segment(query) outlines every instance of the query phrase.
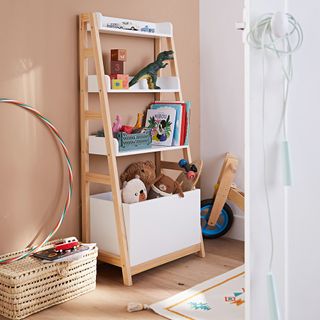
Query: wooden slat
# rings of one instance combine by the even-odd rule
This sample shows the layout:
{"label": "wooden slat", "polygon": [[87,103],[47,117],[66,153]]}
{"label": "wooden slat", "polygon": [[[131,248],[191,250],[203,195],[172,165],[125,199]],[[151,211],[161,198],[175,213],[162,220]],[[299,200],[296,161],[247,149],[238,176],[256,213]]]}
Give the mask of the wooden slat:
{"label": "wooden slat", "polygon": [[156,175],[159,176],[161,172],[161,152],[156,152],[155,155],[155,163],[156,171]]}
{"label": "wooden slat", "polygon": [[[154,57],[155,61],[158,55],[162,50],[161,49],[161,38],[155,38],[154,41]],[[160,101],[161,99],[161,93],[155,93],[155,99],[156,101]],[[162,70],[163,69],[159,69],[157,74],[159,78],[161,76]]]}
{"label": "wooden slat", "polygon": [[91,12],[90,17],[91,35],[92,45],[94,52],[94,59],[99,91],[100,111],[102,115],[102,121],[105,134],[105,144],[108,156],[107,158],[111,181],[111,187],[113,199],[115,219],[120,252],[123,281],[125,285],[129,286],[133,285],[129,259],[128,248],[121,198],[119,178],[113,140],[112,124],[112,120],[111,116],[107,90],[106,89],[106,82],[104,72],[104,68],[101,45],[96,14]]}
{"label": "wooden slat", "polygon": [[217,189],[215,193],[215,198],[212,210],[211,211],[208,223],[210,226],[214,226],[216,224],[224,205],[227,200],[231,186],[233,182],[237,167],[238,161],[236,158],[227,155],[225,160],[223,164],[222,170],[220,174],[220,181]]}
{"label": "wooden slat", "polygon": [[201,244],[197,244],[187,248],[162,256],[153,260],[148,261],[144,263],[131,267],[131,271],[132,275],[134,275],[144,271],[169,262],[183,257],[191,254],[199,252],[201,248]]}
{"label": "wooden slat", "polygon": [[110,185],[111,185],[111,177],[108,175],[101,174],[95,173],[87,173],[86,175],[86,179],[88,182],[95,183]]}
{"label": "wooden slat", "polygon": [[102,118],[102,116],[100,112],[96,112],[86,111],[85,114],[85,119],[88,120],[101,120]]}
{"label": "wooden slat", "polygon": [[84,48],[84,57],[87,58],[93,57],[93,49],[91,48]]}
{"label": "wooden slat", "polygon": [[232,201],[234,203],[243,211],[244,211],[244,193],[237,189],[232,187],[229,192],[228,196],[228,200]]}
{"label": "wooden slat", "polygon": [[[177,76],[179,79],[179,71],[178,67],[177,56],[174,41],[173,37],[171,38],[166,38],[167,40],[167,44],[168,50],[172,50],[174,53],[174,59],[169,61],[170,68],[171,70],[171,75],[173,76]],[[181,89],[177,92],[175,94],[176,101],[183,101],[183,99]]]}
{"label": "wooden slat", "polygon": [[89,199],[90,195],[89,184],[85,177],[86,174],[89,170],[88,135],[89,135],[89,125],[87,121],[85,121],[85,113],[88,109],[88,93],[87,88],[88,66],[88,60],[84,56],[84,49],[88,43],[87,25],[88,17],[86,14],[81,14],[79,21],[79,60],[80,82],[80,128],[81,150],[81,199],[82,221],[82,235],[81,237],[83,242],[90,242],[90,216]]}
{"label": "wooden slat", "polygon": [[165,161],[161,161],[160,164],[161,168],[167,169],[174,170],[184,171],[184,169],[179,166],[177,162]]}
{"label": "wooden slat", "polygon": [[116,266],[121,267],[121,260],[120,256],[113,254],[109,252],[103,250],[99,250],[98,259],[100,261],[111,264]]}

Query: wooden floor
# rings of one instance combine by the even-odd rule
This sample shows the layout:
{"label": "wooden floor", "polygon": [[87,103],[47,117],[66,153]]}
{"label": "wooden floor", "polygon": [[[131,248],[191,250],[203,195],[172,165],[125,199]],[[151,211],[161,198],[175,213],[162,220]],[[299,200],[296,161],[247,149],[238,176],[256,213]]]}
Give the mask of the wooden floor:
{"label": "wooden floor", "polygon": [[[103,320],[124,319],[135,320],[139,319],[156,320],[164,319],[150,311],[145,311],[134,313],[126,313],[126,306],[128,302],[138,302],[150,304],[169,297],[175,294],[191,287],[203,281],[223,273],[242,264],[244,260],[244,246],[243,242],[227,239],[219,239],[215,240],[207,240],[205,243],[207,257],[203,259],[193,255],[189,256],[134,276],[134,286],[125,288],[122,284],[122,277],[119,268],[108,265],[102,264],[98,266],[97,288],[95,291],[82,296],[76,299],[48,309],[32,316],[26,319],[51,320],[61,319],[66,320],[84,320],[99,319]],[[0,317],[1,320],[5,319]]]}

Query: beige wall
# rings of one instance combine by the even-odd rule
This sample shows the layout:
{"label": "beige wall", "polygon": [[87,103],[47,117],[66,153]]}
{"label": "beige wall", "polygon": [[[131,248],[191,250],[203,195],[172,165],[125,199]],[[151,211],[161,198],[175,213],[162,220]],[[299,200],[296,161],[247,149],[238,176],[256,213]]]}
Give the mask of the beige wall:
{"label": "beige wall", "polygon": [[[62,134],[70,151],[75,174],[74,195],[70,212],[59,234],[63,236],[80,234],[79,155],[79,137],[77,35],[77,15],[82,12],[99,11],[106,15],[153,21],[171,21],[174,26],[176,46],[179,62],[184,98],[193,101],[191,146],[194,158],[199,158],[199,41],[198,0],[164,0],[160,1],[140,0],[124,0],[120,1],[104,0],[57,0],[53,1],[33,0],[0,0],[0,39],[1,47],[0,96],[22,100],[35,106],[53,122]],[[37,234],[41,236],[51,228],[60,214],[61,202],[61,190],[65,191],[62,184],[61,159],[57,154],[55,142],[43,126],[27,113],[12,106],[1,104],[0,111],[0,143],[1,147],[0,174],[0,200],[1,204],[0,221],[0,252],[5,252],[21,248],[29,243]],[[132,38],[109,38],[114,42],[107,44],[104,39],[104,48],[117,47],[128,48],[128,57],[127,72],[132,71],[152,59],[152,40],[140,40],[134,43]],[[134,121],[136,112],[144,109],[153,97],[149,95],[137,96],[126,95],[111,98],[111,102],[116,105],[111,113],[120,113],[126,121]],[[121,168],[130,160],[121,159]],[[104,164],[101,160],[97,162],[100,167]]]}

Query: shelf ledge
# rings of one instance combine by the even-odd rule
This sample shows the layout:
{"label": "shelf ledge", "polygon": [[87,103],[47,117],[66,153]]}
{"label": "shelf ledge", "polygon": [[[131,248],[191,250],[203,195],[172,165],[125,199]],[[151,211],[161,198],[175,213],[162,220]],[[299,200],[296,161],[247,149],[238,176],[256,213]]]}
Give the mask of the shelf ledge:
{"label": "shelf ledge", "polygon": [[[141,149],[129,151],[123,151],[119,152],[119,149],[118,140],[114,138],[113,137],[115,155],[118,157],[125,156],[129,156],[133,155],[150,153],[164,151],[180,150],[188,147],[188,145],[176,146],[172,146],[168,147],[164,146],[157,146],[153,145],[151,148]],[[89,138],[89,154],[98,155],[107,155],[105,144],[104,137],[97,137],[94,135],[90,135]]]}
{"label": "shelf ledge", "polygon": [[[141,89],[139,82],[132,86],[128,89],[112,89],[110,83],[110,79],[109,75],[105,75],[105,79],[107,88],[107,92],[112,93],[151,93],[180,92],[180,81],[178,77],[169,76],[165,77],[158,77],[157,84],[161,89]],[[96,75],[88,75],[88,93],[98,93],[99,91],[97,77]],[[130,76],[129,81],[134,77]]]}
{"label": "shelf ledge", "polygon": [[96,12],[98,27],[100,33],[106,33],[129,36],[152,38],[168,37],[167,38],[173,37],[173,25],[169,22],[154,23],[152,22],[142,21],[120,18],[105,16],[103,16],[100,12]]}

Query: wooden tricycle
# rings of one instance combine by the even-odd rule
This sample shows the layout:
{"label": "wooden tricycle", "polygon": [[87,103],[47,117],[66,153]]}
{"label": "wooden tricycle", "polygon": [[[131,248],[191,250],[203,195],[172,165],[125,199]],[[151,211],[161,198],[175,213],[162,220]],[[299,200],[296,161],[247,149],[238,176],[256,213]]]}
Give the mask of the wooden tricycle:
{"label": "wooden tricycle", "polygon": [[233,213],[231,207],[225,202],[228,200],[234,203],[244,212],[244,193],[235,186],[233,182],[236,172],[238,164],[238,159],[228,152],[225,156],[218,180],[217,184],[215,185],[213,197],[212,199],[208,199],[201,201],[201,221],[202,233],[205,238],[217,238],[222,236],[230,230],[233,222]]}

